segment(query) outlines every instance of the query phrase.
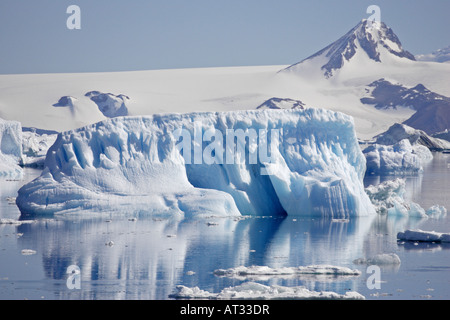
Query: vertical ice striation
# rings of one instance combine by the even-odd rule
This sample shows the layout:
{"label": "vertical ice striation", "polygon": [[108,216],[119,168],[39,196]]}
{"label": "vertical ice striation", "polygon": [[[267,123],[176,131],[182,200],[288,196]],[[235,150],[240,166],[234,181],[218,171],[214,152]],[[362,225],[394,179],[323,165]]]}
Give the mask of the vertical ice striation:
{"label": "vertical ice striation", "polygon": [[20,123],[15,121],[7,121],[0,118],[0,177],[5,177],[14,179],[22,177],[23,173],[22,169],[18,165],[22,156],[22,128]]}

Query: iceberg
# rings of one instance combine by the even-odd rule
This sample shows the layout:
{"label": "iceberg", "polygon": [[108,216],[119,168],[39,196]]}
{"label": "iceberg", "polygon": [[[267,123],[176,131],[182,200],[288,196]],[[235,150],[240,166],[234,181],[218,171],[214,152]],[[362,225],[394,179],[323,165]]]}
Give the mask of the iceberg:
{"label": "iceberg", "polygon": [[399,232],[397,235],[397,239],[400,240],[408,241],[429,242],[450,242],[450,233],[443,233],[432,231],[425,231],[418,229],[416,230],[406,230],[403,232]]}
{"label": "iceberg", "polygon": [[358,270],[345,267],[327,265],[311,265],[307,266],[273,268],[266,266],[251,266],[247,267],[243,266],[239,266],[234,268],[224,269],[218,269],[213,272],[215,276],[234,277],[240,278],[238,277],[266,276],[281,277],[286,276],[317,275],[328,275],[337,277],[340,276],[358,276],[362,273]]}
{"label": "iceberg", "polygon": [[61,133],[48,151],[42,175],[19,189],[16,203],[23,214],[47,214],[76,213],[81,211],[124,212],[136,211],[154,214],[178,214],[182,216],[228,216],[251,215],[271,216],[284,215],[310,215],[337,218],[375,214],[375,210],[364,190],[365,159],[359,147],[352,118],[344,114],[321,109],[293,110],[256,110],[225,112],[207,112],[111,118],[92,125]]}
{"label": "iceberg", "polygon": [[180,299],[215,299],[219,300],[262,299],[282,299],[317,300],[315,299],[324,300],[363,300],[366,298],[357,292],[349,291],[344,294],[339,294],[335,292],[327,291],[318,292],[309,290],[302,286],[290,287],[275,285],[269,286],[254,282],[245,282],[237,286],[224,288],[220,293],[213,293],[201,289],[197,287],[190,288],[182,285],[178,285],[175,292],[168,296],[171,298]]}
{"label": "iceberg", "polygon": [[20,179],[23,175],[23,169],[18,165],[22,156],[22,128],[20,123],[15,121],[7,121],[0,118],[0,177],[11,179]]}

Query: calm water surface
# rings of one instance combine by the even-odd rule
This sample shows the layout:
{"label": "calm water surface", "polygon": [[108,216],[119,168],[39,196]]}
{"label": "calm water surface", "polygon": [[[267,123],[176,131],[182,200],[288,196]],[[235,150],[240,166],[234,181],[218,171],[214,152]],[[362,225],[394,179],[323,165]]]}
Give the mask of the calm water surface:
{"label": "calm water surface", "polygon": [[[100,217],[84,218],[41,218],[30,224],[14,225],[0,224],[0,299],[167,299],[177,285],[194,286],[215,293],[226,287],[238,285],[250,280],[270,285],[303,286],[316,291],[328,290],[343,293],[349,290],[357,291],[369,299],[450,299],[450,245],[432,244],[397,243],[396,233],[413,227],[431,231],[450,232],[450,218],[421,220],[380,216],[373,218],[357,218],[346,222],[304,218],[216,218],[196,220],[185,220],[139,215],[135,219],[105,215]],[[450,155],[436,154],[433,162],[426,166],[424,175],[407,178],[407,198],[420,204],[426,209],[435,204],[444,205],[450,212]],[[329,264],[361,270],[362,275],[354,277],[265,277],[249,279],[218,277],[213,274],[213,270],[239,266],[264,265],[272,267],[292,267],[311,264]],[[382,267],[380,289],[368,289],[366,282],[370,275],[366,271],[367,266],[353,264],[353,259],[370,257],[380,253],[395,253],[402,259],[399,266]],[[25,181],[0,181],[0,218],[20,219],[19,209],[6,198],[16,196],[19,186],[40,174],[38,170],[27,169]],[[70,290],[67,286],[67,268],[72,265],[79,266],[81,274],[81,288]],[[365,181],[366,185],[379,182],[388,178],[372,177]],[[35,254],[25,255],[21,250],[34,250]]]}

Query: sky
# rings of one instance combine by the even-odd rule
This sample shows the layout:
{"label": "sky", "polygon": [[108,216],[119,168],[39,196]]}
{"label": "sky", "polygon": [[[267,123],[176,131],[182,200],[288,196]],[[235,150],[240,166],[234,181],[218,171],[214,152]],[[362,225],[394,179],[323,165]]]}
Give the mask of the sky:
{"label": "sky", "polygon": [[[450,25],[448,17],[450,10],[450,0],[390,0],[386,1],[344,0],[306,0],[73,0],[0,0],[0,74],[27,73],[100,72],[210,67],[273,65],[287,65],[299,62],[341,37],[361,20],[370,16],[366,11],[369,5],[379,5],[382,21],[392,28],[402,42],[404,48],[414,54],[428,53],[450,45]],[[80,9],[80,29],[68,29],[66,21],[72,16],[66,12],[69,5],[77,5]]]}

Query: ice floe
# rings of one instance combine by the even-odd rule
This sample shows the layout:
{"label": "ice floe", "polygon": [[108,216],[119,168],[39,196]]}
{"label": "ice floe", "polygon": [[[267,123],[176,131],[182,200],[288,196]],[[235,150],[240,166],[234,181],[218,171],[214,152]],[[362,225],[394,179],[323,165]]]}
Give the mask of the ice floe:
{"label": "ice floe", "polygon": [[227,300],[240,299],[303,299],[333,300],[335,299],[344,300],[363,300],[366,298],[359,293],[352,291],[347,292],[344,294],[339,294],[335,292],[327,291],[323,291],[319,292],[315,291],[311,291],[302,286],[289,287],[276,285],[269,286],[254,282],[246,282],[240,285],[225,288],[218,293],[212,293],[201,289],[197,287],[192,287],[192,288],[181,285],[176,287],[176,291],[169,296],[170,298],[181,299],[223,299]]}

